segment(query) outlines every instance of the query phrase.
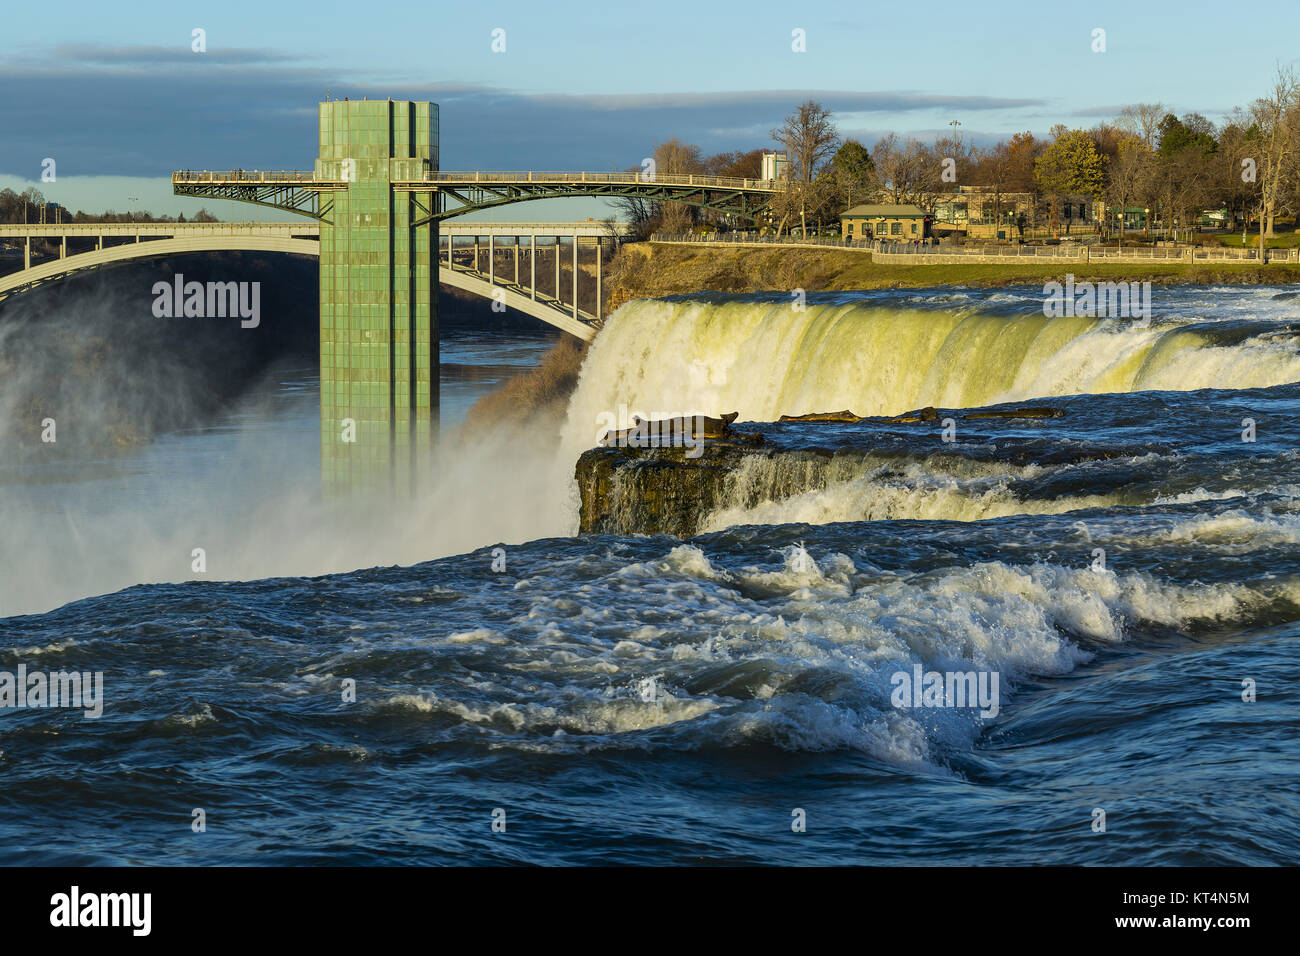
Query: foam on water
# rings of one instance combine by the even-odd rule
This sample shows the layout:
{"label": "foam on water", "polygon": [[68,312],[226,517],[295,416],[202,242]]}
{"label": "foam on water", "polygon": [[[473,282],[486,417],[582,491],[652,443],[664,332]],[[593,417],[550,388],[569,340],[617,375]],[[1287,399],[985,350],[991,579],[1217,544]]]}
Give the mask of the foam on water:
{"label": "foam on water", "polygon": [[[791,462],[780,457],[746,459],[731,478],[725,502],[705,518],[700,530],[714,531],[737,525],[916,519],[979,520],[1023,513],[1054,514],[1085,508],[1108,506],[1122,500],[1119,494],[1080,495],[1029,501],[1020,499],[1008,486],[1013,479],[1030,477],[1043,471],[1037,466],[1016,466],[1003,463],[969,462],[942,466],[932,462],[886,460],[870,457],[850,464],[841,460],[819,470],[817,462]],[[792,469],[810,474],[791,474]]]}
{"label": "foam on water", "polygon": [[[1144,572],[1095,571],[1052,563],[1017,565],[995,560],[925,571],[883,570],[836,552],[814,555],[800,546],[789,547],[778,565],[727,568],[715,562],[701,545],[682,544],[651,560],[608,560],[605,571],[575,590],[564,560],[513,601],[510,623],[500,630],[455,631],[442,645],[455,655],[482,654],[492,679],[465,679],[459,666],[435,690],[395,687],[370,707],[380,713],[402,712],[448,722],[446,733],[472,742],[490,739],[492,748],[547,752],[668,748],[679,751],[764,744],[797,751],[856,750],[891,765],[947,771],[951,752],[966,752],[989,725],[970,709],[901,710],[890,703],[891,675],[919,664],[926,670],[989,671],[1000,674],[1000,707],[1008,707],[1021,680],[1069,674],[1105,646],[1123,642],[1136,631],[1153,627],[1192,629],[1248,619],[1279,600],[1300,600],[1300,580],[1288,578],[1223,585],[1177,584]],[[351,665],[364,674],[368,653]],[[643,691],[648,679],[657,689],[648,699]]]}
{"label": "foam on water", "polygon": [[742,420],[771,421],[781,416],[849,409],[861,415],[891,414],[928,405],[962,408],[1030,398],[1157,389],[1256,388],[1300,381],[1300,354],[1292,340],[1246,335],[1233,344],[1220,345],[1213,329],[1187,319],[1115,320],[1086,317],[1048,318],[1040,314],[1003,315],[956,309],[915,309],[858,302],[809,305],[797,312],[788,303],[643,300],[629,303],[617,311],[593,346],[570,407],[565,448],[577,451],[590,446],[601,414],[614,412],[622,405],[646,415],[739,412]]}

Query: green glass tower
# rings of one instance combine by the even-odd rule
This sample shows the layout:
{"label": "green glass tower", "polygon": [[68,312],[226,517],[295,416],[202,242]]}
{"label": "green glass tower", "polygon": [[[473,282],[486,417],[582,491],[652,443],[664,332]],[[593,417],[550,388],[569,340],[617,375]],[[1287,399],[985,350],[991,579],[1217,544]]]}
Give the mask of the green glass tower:
{"label": "green glass tower", "polygon": [[389,101],[331,101],[319,104],[319,153],[314,171],[318,179],[346,180],[347,188],[332,192],[332,206],[321,223],[320,292],[321,450],[323,486],[328,494],[377,488],[403,493],[417,485],[421,471],[428,466],[438,427],[438,227],[436,221],[412,225],[429,214],[430,193],[392,189],[392,182],[413,182],[438,169],[438,106],[429,102]]}

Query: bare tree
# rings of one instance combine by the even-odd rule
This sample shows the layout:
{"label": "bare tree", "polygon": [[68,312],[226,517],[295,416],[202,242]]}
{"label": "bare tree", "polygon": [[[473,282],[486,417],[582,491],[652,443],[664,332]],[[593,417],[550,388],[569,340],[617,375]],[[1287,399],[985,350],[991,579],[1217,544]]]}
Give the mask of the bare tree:
{"label": "bare tree", "polygon": [[872,158],[882,191],[891,202],[897,204],[924,202],[927,193],[942,171],[928,148],[917,140],[900,141],[894,133],[890,133],[877,142],[872,151]]}
{"label": "bare tree", "polygon": [[[613,196],[611,200],[623,219],[629,223],[634,241],[645,241],[655,231],[657,216],[653,203],[640,196]],[[640,171],[640,166],[627,170],[629,172]]]}
{"label": "bare tree", "polygon": [[1150,177],[1155,155],[1138,134],[1127,134],[1118,141],[1116,154],[1109,164],[1109,181],[1106,192],[1108,204],[1119,206],[1120,211],[1119,237],[1122,242],[1125,229],[1125,217],[1128,204],[1140,196]]}
{"label": "bare tree", "polygon": [[1014,175],[1011,150],[1007,141],[1001,141],[994,146],[973,152],[972,184],[992,189],[993,199],[993,219],[995,227],[1001,224],[1003,194],[1009,191]]}
{"label": "bare tree", "polygon": [[840,137],[831,119],[831,112],[813,100],[809,100],[797,107],[770,135],[785,148],[793,169],[792,185],[797,193],[802,232],[805,237],[810,202],[814,200],[812,185],[822,164],[832,156],[840,145]]}
{"label": "bare tree", "polygon": [[1257,200],[1258,186],[1243,176],[1243,162],[1253,162],[1258,152],[1259,135],[1248,113],[1238,109],[1233,112],[1225,123],[1219,137],[1219,147],[1216,157],[1216,193],[1231,212],[1233,225],[1240,221],[1243,231]]}
{"label": "bare tree", "polygon": [[1274,235],[1274,218],[1284,197],[1295,180],[1297,171],[1296,147],[1300,132],[1300,86],[1292,69],[1279,67],[1271,95],[1257,100],[1249,110],[1260,135],[1258,157],[1253,157],[1260,187],[1259,202],[1259,244],[1262,258],[1266,238]]}
{"label": "bare tree", "polygon": [[[701,174],[706,170],[700,147],[672,138],[656,147],[653,154],[656,176]],[[672,233],[686,232],[698,220],[698,209],[684,204],[668,202],[658,204],[658,217],[660,228]]]}
{"label": "bare tree", "polygon": [[1115,125],[1120,129],[1140,138],[1149,149],[1154,149],[1160,123],[1169,111],[1161,102],[1132,104],[1123,108],[1116,120]]}

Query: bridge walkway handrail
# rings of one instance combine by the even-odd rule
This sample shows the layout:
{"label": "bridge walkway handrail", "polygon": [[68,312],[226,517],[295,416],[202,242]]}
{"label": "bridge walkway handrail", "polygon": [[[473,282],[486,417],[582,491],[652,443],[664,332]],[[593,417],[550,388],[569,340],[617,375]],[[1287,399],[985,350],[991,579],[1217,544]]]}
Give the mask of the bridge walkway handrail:
{"label": "bridge walkway handrail", "polygon": [[[1112,260],[1189,261],[1259,261],[1259,249],[1245,248],[1193,246],[1184,244],[1162,247],[1125,246],[1121,247],[1097,244],[1065,243],[1057,245],[963,245],[895,243],[877,241],[872,250],[884,254],[925,256],[929,255],[962,256],[985,259],[996,258],[1078,258],[1084,255],[1089,261]],[[1296,258],[1294,248],[1268,248],[1265,261],[1292,261]]]}
{"label": "bridge walkway handrail", "polygon": [[316,222],[284,222],[262,221],[222,222],[114,221],[105,222],[84,221],[67,223],[0,224],[0,238],[76,236],[105,236],[118,237],[139,235],[145,237],[182,233],[242,234],[251,233],[307,235],[319,235],[320,225]]}
{"label": "bridge walkway handrail", "polygon": [[[554,183],[693,186],[709,188],[777,192],[784,191],[781,181],[686,174],[647,175],[637,172],[534,171],[428,171],[419,179],[394,181],[403,183],[410,182],[460,184],[549,184]],[[293,183],[326,183],[341,185],[347,181],[318,176],[312,171],[269,171],[247,170],[211,171],[180,170],[172,173],[172,184],[235,183],[260,184]]]}
{"label": "bridge walkway handrail", "polygon": [[172,173],[171,180],[174,184],[179,183],[231,182],[254,183],[304,182],[332,182],[331,178],[318,178],[313,171],[289,170],[280,170],[270,171],[237,169],[224,171],[194,170],[179,170]]}

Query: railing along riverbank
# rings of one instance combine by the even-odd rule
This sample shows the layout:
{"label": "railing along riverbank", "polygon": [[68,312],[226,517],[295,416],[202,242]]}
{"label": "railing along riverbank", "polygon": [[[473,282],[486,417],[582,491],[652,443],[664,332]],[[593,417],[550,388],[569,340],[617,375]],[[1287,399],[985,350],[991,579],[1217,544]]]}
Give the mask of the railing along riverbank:
{"label": "railing along riverbank", "polygon": [[[1113,247],[1097,244],[1067,243],[1048,245],[991,245],[937,243],[933,240],[893,243],[875,240],[817,237],[808,238],[761,236],[750,233],[674,234],[655,233],[649,239],[654,242],[717,246],[788,246],[852,250],[871,253],[875,263],[921,265],[925,264],[1002,263],[1033,261],[1075,263],[1102,262],[1130,264],[1220,262],[1260,263],[1260,250],[1201,246]],[[1264,263],[1300,263],[1300,248],[1265,249]]]}
{"label": "railing along riverbank", "polygon": [[727,233],[687,234],[653,233],[650,237],[650,242],[699,244],[709,246],[792,246],[833,249],[845,249],[866,252],[872,251],[873,245],[870,241],[835,237],[787,237],[763,236],[756,233],[728,232]]}
{"label": "railing along riverbank", "polygon": [[[1026,245],[1022,246],[920,245],[904,243],[884,243],[873,249],[873,261],[888,264],[993,263],[1026,261],[1087,263],[1100,262],[1133,264],[1219,262],[1260,263],[1260,250],[1202,246],[1110,247],[1097,244]],[[1300,248],[1276,248],[1264,250],[1263,263],[1300,262]]]}

